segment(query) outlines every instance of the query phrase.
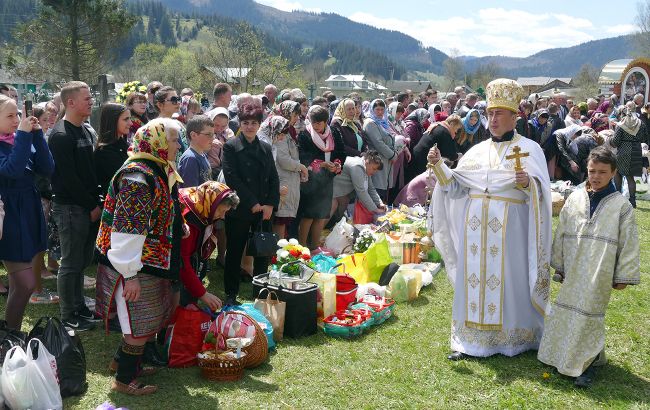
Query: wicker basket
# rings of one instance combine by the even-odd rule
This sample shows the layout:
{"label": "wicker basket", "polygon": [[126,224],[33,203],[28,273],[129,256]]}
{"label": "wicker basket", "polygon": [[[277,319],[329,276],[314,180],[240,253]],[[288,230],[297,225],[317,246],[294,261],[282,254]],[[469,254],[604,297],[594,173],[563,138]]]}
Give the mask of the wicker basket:
{"label": "wicker basket", "polygon": [[552,215],[555,216],[559,216],[560,212],[562,209],[565,203],[565,200],[563,199],[559,199],[561,200],[557,200],[553,201],[552,206]]}
{"label": "wicker basket", "polygon": [[238,359],[234,359],[214,357],[207,358],[199,356],[198,360],[198,364],[201,369],[201,373],[204,378],[214,381],[235,381],[240,379],[243,377],[245,364],[248,355],[242,352],[242,356]]}
{"label": "wicker basket", "polygon": [[[264,331],[255,319],[247,315],[251,319],[255,326],[256,330],[255,337],[252,344],[242,349],[242,351],[246,352],[246,359],[244,365],[245,368],[254,368],[264,363],[268,357],[268,341]],[[238,314],[244,314],[243,312],[237,311]]]}

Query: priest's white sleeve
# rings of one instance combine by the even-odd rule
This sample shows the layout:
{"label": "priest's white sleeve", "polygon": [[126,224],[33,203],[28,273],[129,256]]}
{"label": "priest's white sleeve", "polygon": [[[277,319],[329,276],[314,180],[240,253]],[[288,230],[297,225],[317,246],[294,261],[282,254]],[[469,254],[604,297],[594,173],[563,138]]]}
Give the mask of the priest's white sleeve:
{"label": "priest's white sleeve", "polygon": [[467,195],[469,190],[463,186],[455,179],[453,171],[445,164],[444,160],[440,159],[433,167],[433,172],[437,179],[437,185],[452,199],[459,199]]}

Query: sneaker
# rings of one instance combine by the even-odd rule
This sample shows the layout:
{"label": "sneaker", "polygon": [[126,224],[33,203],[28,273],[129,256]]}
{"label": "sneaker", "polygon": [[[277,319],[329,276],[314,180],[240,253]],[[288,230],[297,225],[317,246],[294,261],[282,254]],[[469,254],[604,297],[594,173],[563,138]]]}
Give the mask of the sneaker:
{"label": "sneaker", "polygon": [[75,313],[75,318],[83,319],[83,320],[95,323],[96,322],[101,322],[102,318],[98,316],[95,312],[92,311],[85,305]]}
{"label": "sneaker", "polygon": [[59,303],[59,298],[56,292],[52,292],[44,288],[43,288],[41,292],[34,292],[30,298],[30,304],[54,304]]}
{"label": "sneaker", "polygon": [[63,325],[68,329],[77,332],[82,332],[95,329],[96,325],[94,322],[91,322],[77,316],[73,317],[73,318],[62,321]]}
{"label": "sneaker", "polygon": [[225,301],[224,306],[239,306],[242,304],[236,298],[236,296],[227,296],[226,300]]}
{"label": "sneaker", "polygon": [[88,276],[84,275],[84,289],[95,289],[96,285],[96,279]]}

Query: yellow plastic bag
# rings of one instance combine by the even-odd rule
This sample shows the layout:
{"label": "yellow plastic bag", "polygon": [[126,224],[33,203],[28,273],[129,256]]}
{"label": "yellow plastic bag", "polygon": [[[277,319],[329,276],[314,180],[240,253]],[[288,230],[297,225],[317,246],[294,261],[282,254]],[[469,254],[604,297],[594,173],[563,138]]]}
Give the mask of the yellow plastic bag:
{"label": "yellow plastic bag", "polygon": [[318,272],[314,272],[313,276],[308,281],[318,285],[319,289],[317,300],[317,317],[319,326],[323,327],[323,319],[335,313],[336,311],[336,275]]}
{"label": "yellow plastic bag", "polygon": [[364,253],[358,253],[347,256],[337,261],[343,265],[338,268],[339,273],[346,273],[353,277],[357,282],[359,284],[360,284],[359,280],[362,278],[367,278],[365,267],[365,261],[366,257]]}
{"label": "yellow plastic bag", "polygon": [[365,260],[367,276],[366,280],[363,282],[356,280],[360,284],[371,282],[378,283],[381,276],[385,268],[393,262],[393,258],[391,256],[389,248],[389,244],[384,234],[380,234],[375,243],[372,244],[365,253]]}

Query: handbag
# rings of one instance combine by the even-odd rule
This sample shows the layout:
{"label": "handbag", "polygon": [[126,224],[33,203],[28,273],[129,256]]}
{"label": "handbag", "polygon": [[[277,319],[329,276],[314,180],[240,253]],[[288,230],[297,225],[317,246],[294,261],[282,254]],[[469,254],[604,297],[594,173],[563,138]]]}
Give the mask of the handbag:
{"label": "handbag", "polygon": [[247,256],[258,257],[271,257],[275,255],[278,249],[278,244],[279,238],[277,234],[272,232],[264,232],[262,229],[262,224],[260,221],[259,228],[260,229],[253,232],[250,232],[247,244]]}
{"label": "handbag", "polygon": [[[263,314],[271,324],[273,328],[273,339],[277,342],[283,339],[286,310],[286,302],[281,301],[277,296],[276,292],[272,291],[267,288],[263,288],[259,291],[258,298],[253,302],[253,307],[263,313]],[[268,295],[265,299],[261,299],[261,294],[266,290]],[[271,297],[275,295],[275,300]]]}
{"label": "handbag", "polygon": [[168,334],[166,338],[168,346],[168,366],[171,368],[188,367],[198,365],[197,353],[201,352],[204,337],[210,325],[211,319],[211,315],[201,310],[195,304],[191,304],[185,307],[178,306],[175,313],[173,325],[169,327]]}

